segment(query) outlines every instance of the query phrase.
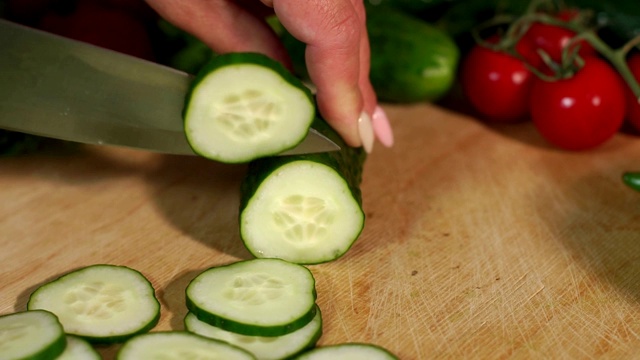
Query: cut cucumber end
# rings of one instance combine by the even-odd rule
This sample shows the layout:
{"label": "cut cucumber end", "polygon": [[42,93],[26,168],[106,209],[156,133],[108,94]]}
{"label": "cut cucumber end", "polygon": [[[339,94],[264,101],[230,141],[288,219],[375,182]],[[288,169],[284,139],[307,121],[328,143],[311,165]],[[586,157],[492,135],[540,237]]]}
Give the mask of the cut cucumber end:
{"label": "cut cucumber end", "polygon": [[254,356],[248,352],[242,349],[225,342],[205,337],[184,331],[168,331],[166,332],[155,332],[136,336],[124,343],[117,355],[117,360],[130,360],[153,359],[173,360],[196,359],[214,359],[237,360],[255,360]]}
{"label": "cut cucumber end", "polygon": [[104,343],[119,342],[137,334],[148,331],[158,323],[160,312],[160,306],[150,282],[138,271],[122,266],[100,264],[82,268],[64,275],[53,281],[43,285],[32,293],[27,305],[29,310],[42,309],[54,313],[63,325],[66,333],[76,335],[92,342]]}
{"label": "cut cucumber end", "polygon": [[310,271],[305,267],[278,259],[255,259],[207,269],[191,281],[186,290],[187,308],[202,321],[235,333],[254,336],[282,336],[306,326],[315,317],[315,281]]}
{"label": "cut cucumber end", "polygon": [[282,65],[264,55],[251,53],[232,53],[218,56],[205,66],[196,78],[185,104],[184,116],[186,137],[194,152],[204,157],[222,162],[235,163],[247,162],[257,158],[276,154],[294,147],[305,138],[315,115],[315,104],[308,90],[301,82],[290,75]]}
{"label": "cut cucumber end", "polygon": [[53,359],[62,354],[66,346],[66,337],[62,326],[55,315],[47,311],[39,310],[21,312],[0,316],[0,358],[5,360],[22,359],[44,360]]}
{"label": "cut cucumber end", "polygon": [[306,160],[298,160],[283,165],[273,171],[259,186],[240,214],[240,232],[245,245],[252,254],[259,258],[278,258],[301,264],[312,264],[334,260],[344,255],[358,237],[364,226],[364,214],[359,203],[354,197],[345,179],[331,167],[318,162]]}

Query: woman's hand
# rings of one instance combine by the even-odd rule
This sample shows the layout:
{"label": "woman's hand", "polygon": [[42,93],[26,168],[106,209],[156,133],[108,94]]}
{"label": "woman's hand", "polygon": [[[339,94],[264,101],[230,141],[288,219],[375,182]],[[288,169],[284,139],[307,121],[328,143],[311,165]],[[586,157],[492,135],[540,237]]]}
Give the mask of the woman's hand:
{"label": "woman's hand", "polygon": [[319,110],[323,116],[348,144],[355,147],[362,146],[370,153],[375,136],[386,146],[392,146],[393,137],[387,117],[378,105],[375,93],[369,80],[369,45],[366,27],[363,0],[307,0],[303,2],[296,0],[204,0],[146,0],[163,18],[197,37],[217,53],[250,51],[263,53],[291,67],[290,60],[278,37],[264,21],[264,14],[269,11],[274,11],[283,26],[295,37],[306,44],[306,62],[310,77],[317,90],[316,94]]}

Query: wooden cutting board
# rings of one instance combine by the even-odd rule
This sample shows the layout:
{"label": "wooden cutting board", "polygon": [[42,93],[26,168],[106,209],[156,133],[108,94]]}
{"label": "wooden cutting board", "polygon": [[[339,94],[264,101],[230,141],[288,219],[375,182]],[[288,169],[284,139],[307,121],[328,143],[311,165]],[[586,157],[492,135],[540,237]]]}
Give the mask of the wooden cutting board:
{"label": "wooden cutting board", "polygon": [[[470,118],[430,105],[407,106],[386,106],[396,133],[396,145],[389,150],[378,145],[366,163],[362,187],[367,220],[364,232],[350,252],[338,261],[310,267],[315,275],[325,322],[321,345],[348,342],[372,342],[395,352],[401,359],[520,358],[560,359],[631,358],[640,355],[640,194],[623,186],[619,178],[624,170],[640,170],[640,138],[622,134],[595,151],[571,154],[547,146],[529,123],[492,128]],[[217,164],[197,157],[178,157],[114,148],[83,147],[66,152],[0,159],[0,314],[23,310],[30,293],[37,286],[72,269],[96,263],[124,264],[139,270],[151,280],[162,303],[162,318],[156,330],[181,329],[185,313],[184,290],[190,279],[207,267],[250,257],[239,240],[237,225],[238,190],[245,167]],[[112,358],[117,346],[100,349],[106,359]]]}

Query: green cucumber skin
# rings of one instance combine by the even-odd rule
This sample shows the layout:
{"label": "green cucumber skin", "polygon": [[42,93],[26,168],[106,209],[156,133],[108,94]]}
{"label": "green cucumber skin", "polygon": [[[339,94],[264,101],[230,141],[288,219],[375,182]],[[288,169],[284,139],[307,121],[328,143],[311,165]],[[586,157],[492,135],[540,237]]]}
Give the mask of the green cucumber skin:
{"label": "green cucumber skin", "polygon": [[202,310],[194,304],[192,300],[187,295],[186,300],[186,308],[195,315],[198,319],[211,325],[220,328],[243,335],[268,337],[285,335],[301,328],[312,320],[316,312],[315,305],[311,310],[301,317],[287,324],[277,326],[263,327],[259,328],[253,325],[238,322],[218,316],[212,314]]}
{"label": "green cucumber skin", "polygon": [[380,100],[401,103],[427,101],[437,101],[449,91],[455,80],[460,56],[460,52],[454,40],[447,33],[431,24],[416,18],[399,10],[385,6],[369,6],[367,10],[367,26],[371,50],[371,59],[370,80]]}
{"label": "green cucumber skin", "polygon": [[[66,339],[62,324],[58,323],[60,327],[60,332],[61,336],[57,339],[49,346],[39,352],[27,357],[18,360],[48,360],[56,358],[63,353],[66,347]],[[47,313],[57,318],[54,314],[46,310],[42,310],[38,309],[39,310],[26,310],[32,312],[38,312]],[[27,311],[21,311],[23,312],[12,313],[0,316],[11,316],[26,312]]]}
{"label": "green cucumber skin", "polygon": [[136,335],[148,332],[154,328],[158,323],[160,319],[160,310],[161,306],[160,303],[155,295],[155,290],[149,280],[139,271],[126,266],[106,264],[96,264],[77,269],[64,274],[59,277],[44,284],[30,294],[27,304],[27,308],[30,309],[30,303],[32,298],[37,294],[38,290],[48,284],[59,280],[65,276],[77,271],[97,266],[122,267],[140,274],[143,278],[147,280],[149,288],[153,290],[153,297],[157,305],[158,310],[155,317],[145,326],[137,331],[130,333],[117,336],[101,337],[94,337],[81,334],[71,333],[67,333],[67,334],[76,336],[80,338],[84,339],[92,344],[101,345],[106,345],[116,343],[121,343]]}
{"label": "green cucumber skin", "polygon": [[142,328],[137,331],[119,336],[103,337],[93,337],[80,334],[70,334],[84,339],[90,343],[96,345],[108,345],[118,343],[122,343],[126,341],[135,336],[150,332],[158,323],[160,319],[160,312],[158,312],[156,316],[152,321]]}
{"label": "green cucumber skin", "polygon": [[[222,341],[205,337],[200,335],[183,330],[169,330],[165,331],[161,331],[145,334],[140,334],[140,336],[154,336],[164,334],[170,335],[173,334],[187,334],[190,336],[206,339],[208,341],[217,343],[233,348],[242,352],[252,358],[256,358],[252,354],[245,350],[237,346],[229,344],[229,343]],[[126,350],[125,346],[128,345],[126,342],[120,348],[116,354],[115,360],[120,360],[125,357],[123,354]],[[131,340],[136,340],[132,338]]]}
{"label": "green cucumber skin", "polygon": [[[318,331],[313,337],[309,339],[309,341],[300,351],[285,358],[284,360],[290,360],[294,359],[299,355],[312,349],[315,348],[318,342],[323,335],[324,323],[322,315],[320,321],[320,326]],[[316,305],[316,311],[321,314],[321,310],[319,306]]]}
{"label": "green cucumber skin", "polygon": [[[320,315],[319,327],[317,332],[313,335],[305,345],[300,348],[300,350],[286,357],[282,360],[288,360],[295,359],[299,355],[314,348],[322,336],[323,334],[323,322],[322,313],[320,307],[316,304],[316,313]],[[187,325],[186,316],[183,322],[184,329],[188,329],[190,327]]]}
{"label": "green cucumber skin", "polygon": [[285,80],[292,85],[302,90],[308,98],[311,103],[315,103],[310,89],[304,85],[301,80],[296,77],[279,62],[261,53],[245,52],[236,52],[232,53],[227,53],[214,56],[210,61],[205,64],[195,76],[190,85],[185,100],[182,117],[185,118],[188,112],[188,105],[193,94],[200,82],[204,79],[211,73],[220,68],[236,65],[251,64],[262,66],[276,72]]}
{"label": "green cucumber skin", "polygon": [[[306,314],[288,324],[268,327],[256,327],[255,325],[247,324],[235,321],[209,313],[200,309],[190,298],[188,294],[190,286],[196,279],[195,277],[187,286],[185,290],[186,305],[187,309],[195,315],[200,320],[213,326],[221,328],[228,331],[250,336],[261,336],[265,337],[285,335],[301,328],[312,320],[315,316],[318,308],[315,304],[317,297],[317,291],[313,274],[308,268],[302,266],[311,276],[312,283],[310,296],[314,299],[314,304]],[[212,269],[228,266],[234,266],[243,262],[251,261],[253,260],[242,260],[223,265],[212,267],[203,271],[202,273]],[[271,259],[274,261],[285,261],[278,259]]]}
{"label": "green cucumber skin", "polygon": [[[370,80],[380,101],[394,103],[434,102],[440,99],[447,94],[454,84],[460,57],[460,50],[452,37],[446,32],[391,5],[372,5],[366,7],[367,25],[370,47]],[[294,72],[302,78],[309,79],[305,58],[306,45],[285,31],[280,37],[292,60]]]}
{"label": "green cucumber skin", "polygon": [[332,345],[328,345],[315,348],[299,354],[290,360],[302,360],[306,358],[311,354],[320,353],[326,348],[352,347],[362,347],[373,348],[386,355],[391,359],[395,360],[399,360],[399,358],[388,350],[378,345],[373,344],[369,343],[356,342],[346,343]]}
{"label": "green cucumber skin", "polygon": [[[182,113],[183,120],[186,125],[189,109],[189,104],[194,93],[197,89],[199,84],[210,74],[218,69],[229,66],[251,64],[261,66],[275,72],[283,78],[288,83],[302,91],[310,103],[315,105],[314,97],[309,88],[302,83],[302,81],[295,76],[279,62],[260,53],[244,52],[237,52],[235,53],[227,53],[214,56],[211,60],[204,65],[196,75],[190,85],[186,95]],[[303,135],[299,140],[286,149],[281,150],[285,151],[295,147],[305,139]],[[250,160],[224,161],[231,163],[246,163]],[[193,152],[200,155],[199,150],[192,147]]]}
{"label": "green cucumber skin", "polygon": [[[281,166],[293,162],[302,160],[311,161],[325,165],[333,169],[347,183],[353,197],[362,209],[362,193],[360,187],[362,181],[363,169],[368,154],[361,148],[349,147],[340,136],[322,118],[317,117],[312,124],[313,128],[333,141],[340,146],[341,150],[337,151],[307,154],[285,156],[267,157],[255,160],[249,163],[246,175],[241,184],[240,219],[244,210],[262,182]],[[336,260],[338,258],[331,258],[313,264],[325,263]],[[355,236],[352,245],[359,236],[361,232]],[[363,222],[363,229],[365,214],[362,210]]]}

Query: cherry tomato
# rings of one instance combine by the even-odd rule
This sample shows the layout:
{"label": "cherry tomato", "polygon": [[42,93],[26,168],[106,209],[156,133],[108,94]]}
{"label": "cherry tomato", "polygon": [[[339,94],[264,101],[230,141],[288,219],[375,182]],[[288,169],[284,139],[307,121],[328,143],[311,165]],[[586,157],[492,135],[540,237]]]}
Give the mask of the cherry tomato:
{"label": "cherry tomato", "polygon": [[[520,42],[529,44],[529,47],[535,49],[535,51],[521,52],[517,49],[524,58],[532,65],[537,64],[545,65],[537,51],[541,50],[548,54],[551,59],[556,63],[560,64],[562,60],[562,54],[564,49],[576,34],[571,30],[558,26],[540,23],[533,23],[521,39]],[[597,55],[596,50],[586,41],[578,41],[579,47],[578,54],[582,57],[593,56]],[[543,72],[550,74],[550,67],[546,66],[536,66]]]}
{"label": "cherry tomato", "polygon": [[461,69],[461,85],[466,96],[471,104],[487,121],[500,122],[513,122],[523,119],[528,113],[528,100],[532,82],[534,75],[530,72],[522,61],[505,53],[492,50],[477,44],[466,57]]}
{"label": "cherry tomato", "polygon": [[[627,117],[629,122],[636,130],[640,131],[640,103],[638,103],[638,99],[627,85],[626,89],[627,99]],[[636,80],[640,82],[640,54],[637,53],[629,57],[627,64],[634,76]]]}
{"label": "cherry tomato", "polygon": [[567,150],[586,150],[597,146],[603,143],[613,136],[620,128],[624,120],[626,111],[624,84],[615,70],[605,61],[596,57],[587,57],[585,61],[585,65],[570,78],[554,81],[547,81],[537,78],[533,83],[530,100],[531,119],[542,136],[552,144]]}

